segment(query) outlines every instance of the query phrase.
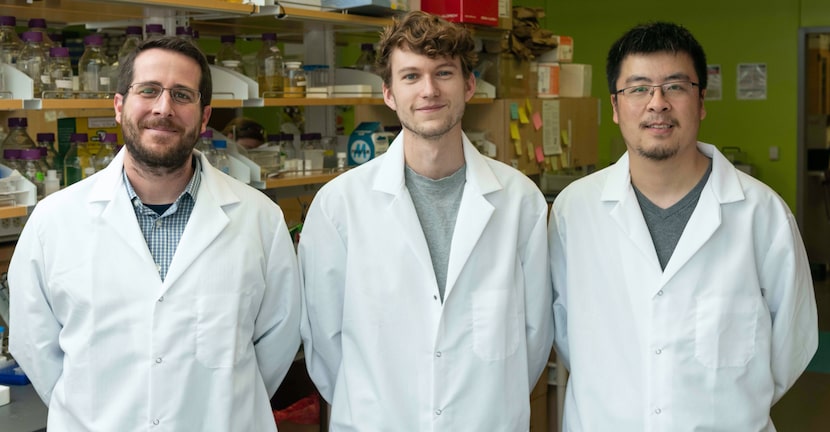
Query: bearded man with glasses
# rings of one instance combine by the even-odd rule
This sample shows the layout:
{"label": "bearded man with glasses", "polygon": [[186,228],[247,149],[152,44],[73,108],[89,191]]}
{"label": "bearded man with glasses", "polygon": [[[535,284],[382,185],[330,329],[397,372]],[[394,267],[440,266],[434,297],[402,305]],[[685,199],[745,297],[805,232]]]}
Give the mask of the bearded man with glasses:
{"label": "bearded man with glasses", "polygon": [[169,37],[144,41],[123,60],[114,105],[116,122],[121,123],[125,147],[105,169],[38,202],[17,244],[8,273],[11,296],[10,349],[48,409],[48,431],[277,431],[269,401],[292,363],[299,347],[300,281],[293,244],[279,207],[260,192],[214,169],[195,146],[211,115],[211,74],[205,57],[190,41]]}
{"label": "bearded man with glasses", "polygon": [[564,429],[570,431],[775,431],[769,412],[805,369],[817,347],[817,313],[808,261],[795,219],[786,203],[766,185],[735,168],[714,146],[697,141],[699,126],[704,117],[707,74],[705,52],[688,30],[676,24],[660,22],[633,27],[612,45],[607,60],[607,76],[613,113],[628,150],[614,165],[573,183],[557,196],[549,219],[549,241],[554,289],[555,347],[563,364],[572,372],[566,390]]}

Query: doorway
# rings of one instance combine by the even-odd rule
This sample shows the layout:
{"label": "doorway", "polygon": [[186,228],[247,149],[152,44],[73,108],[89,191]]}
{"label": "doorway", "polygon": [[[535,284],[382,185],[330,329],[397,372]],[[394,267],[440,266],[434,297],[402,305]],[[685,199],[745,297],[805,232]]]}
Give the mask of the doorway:
{"label": "doorway", "polygon": [[830,261],[830,27],[823,28],[807,28],[799,30],[799,86],[798,167],[796,217],[804,239],[805,245],[815,278],[822,280],[828,277],[828,265]]}

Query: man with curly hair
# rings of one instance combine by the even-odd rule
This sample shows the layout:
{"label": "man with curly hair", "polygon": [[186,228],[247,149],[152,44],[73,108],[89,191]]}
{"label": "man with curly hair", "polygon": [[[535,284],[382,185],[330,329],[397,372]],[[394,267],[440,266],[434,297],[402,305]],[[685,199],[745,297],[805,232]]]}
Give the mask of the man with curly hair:
{"label": "man with curly hair", "polygon": [[382,32],[378,62],[385,103],[396,112],[403,129],[385,154],[334,179],[318,192],[307,215],[298,251],[305,285],[302,331],[309,373],[326,400],[332,403],[331,431],[527,431],[529,426],[529,394],[545,366],[552,342],[552,294],[546,252],[546,202],[536,185],[517,170],[479,154],[460,128],[466,103],[475,92],[473,39],[466,29],[422,12],[409,12]]}

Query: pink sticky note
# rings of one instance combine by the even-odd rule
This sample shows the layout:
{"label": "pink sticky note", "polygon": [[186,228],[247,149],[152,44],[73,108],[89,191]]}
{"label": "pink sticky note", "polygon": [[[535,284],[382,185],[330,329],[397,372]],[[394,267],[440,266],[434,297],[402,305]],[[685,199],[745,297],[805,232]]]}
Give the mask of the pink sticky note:
{"label": "pink sticky note", "polygon": [[539,130],[542,126],[542,120],[541,115],[538,111],[532,114],[532,116],[533,124],[536,130]]}
{"label": "pink sticky note", "polygon": [[535,147],[535,151],[536,159],[537,163],[542,163],[544,160],[544,156],[543,149],[540,147]]}

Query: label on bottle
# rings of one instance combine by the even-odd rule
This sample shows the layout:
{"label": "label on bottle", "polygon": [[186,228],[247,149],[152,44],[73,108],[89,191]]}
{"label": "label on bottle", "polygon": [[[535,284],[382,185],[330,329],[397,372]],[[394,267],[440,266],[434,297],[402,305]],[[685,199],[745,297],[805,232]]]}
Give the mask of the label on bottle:
{"label": "label on bottle", "polygon": [[55,81],[55,85],[57,89],[59,89],[72,90],[73,86],[73,83],[71,79],[56,79]]}

